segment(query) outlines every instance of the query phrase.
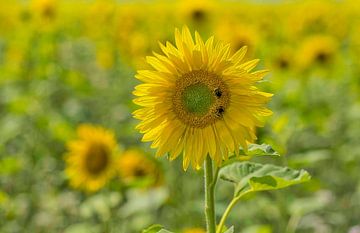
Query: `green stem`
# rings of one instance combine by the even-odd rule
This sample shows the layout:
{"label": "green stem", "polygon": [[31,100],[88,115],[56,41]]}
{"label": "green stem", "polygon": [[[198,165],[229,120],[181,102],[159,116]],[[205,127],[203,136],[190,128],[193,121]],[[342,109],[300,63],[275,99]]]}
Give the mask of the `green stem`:
{"label": "green stem", "polygon": [[298,225],[300,221],[301,217],[301,215],[295,214],[293,215],[292,215],[290,219],[286,228],[286,233],[293,233],[295,232]]}
{"label": "green stem", "polygon": [[213,172],[213,166],[211,158],[207,156],[204,166],[204,172],[205,194],[205,211],[206,223],[207,233],[215,233],[216,226],[215,213],[214,192],[214,188],[216,181],[217,177],[214,177]]}
{"label": "green stem", "polygon": [[227,207],[224,213],[221,218],[220,223],[219,223],[217,228],[216,233],[221,233],[223,228],[225,224],[225,222],[230,213],[232,209],[243,196],[249,192],[244,192],[244,193],[236,197],[234,197]]}

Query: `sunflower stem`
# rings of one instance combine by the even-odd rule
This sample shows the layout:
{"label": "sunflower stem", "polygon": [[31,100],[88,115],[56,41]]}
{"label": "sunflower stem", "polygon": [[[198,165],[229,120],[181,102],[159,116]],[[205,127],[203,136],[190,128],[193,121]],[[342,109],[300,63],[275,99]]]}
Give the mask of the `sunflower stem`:
{"label": "sunflower stem", "polygon": [[207,233],[215,233],[216,226],[215,213],[214,192],[214,188],[217,177],[214,177],[213,172],[213,166],[211,158],[207,156],[204,166],[204,172],[205,194],[205,213],[206,223]]}
{"label": "sunflower stem", "polygon": [[232,209],[235,205],[239,199],[235,198],[234,197],[226,209],[221,219],[217,229],[216,232],[217,233],[221,233],[222,231],[223,226],[224,228],[225,222],[230,213]]}
{"label": "sunflower stem", "polygon": [[221,233],[224,226],[225,226],[225,222],[230,213],[233,208],[239,201],[244,195],[248,194],[248,191],[238,196],[233,198],[227,207],[223,215],[222,216],[220,221],[217,227],[216,233]]}

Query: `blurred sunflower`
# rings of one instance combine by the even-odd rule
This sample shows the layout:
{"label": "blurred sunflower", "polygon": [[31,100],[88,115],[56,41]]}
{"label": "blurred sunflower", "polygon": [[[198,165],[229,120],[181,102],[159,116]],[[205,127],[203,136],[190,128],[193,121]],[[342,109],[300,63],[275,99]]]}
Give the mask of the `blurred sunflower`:
{"label": "blurred sunflower", "polygon": [[84,124],[77,127],[77,134],[78,138],[69,142],[67,146],[69,151],[65,156],[66,166],[66,173],[70,180],[70,185],[75,188],[91,192],[96,191],[103,187],[107,182],[110,179],[115,175],[116,169],[116,161],[118,153],[118,147],[115,138],[114,133],[108,130],[98,126]]}
{"label": "blurred sunflower", "polygon": [[310,36],[304,40],[298,52],[298,62],[301,68],[306,68],[315,64],[325,65],[331,63],[335,56],[338,48],[337,42],[334,38],[329,35],[314,35]]}
{"label": "blurred sunflower", "polygon": [[50,20],[56,17],[56,13],[57,9],[56,2],[55,0],[33,0],[32,3],[32,8],[35,13],[39,15],[42,19],[46,19]]}
{"label": "blurred sunflower", "polygon": [[185,230],[184,229],[183,233],[206,233],[206,231],[204,229],[200,228],[190,228]]}
{"label": "blurred sunflower", "polygon": [[182,33],[176,28],[175,33],[176,47],[167,41],[166,45],[159,44],[165,56],[156,53],[152,56],[147,57],[147,61],[155,70],[139,70],[135,77],[145,83],[136,86],[134,93],[137,97],[134,102],[143,108],[134,111],[134,117],[142,121],[137,127],[144,135],[142,141],[153,141],[151,148],[158,148],[156,155],[161,156],[168,153],[171,161],[177,157],[183,151],[183,166],[186,170],[191,162],[193,168],[200,168],[208,153],[219,167],[223,159],[227,160],[229,152],[238,152],[240,144],[245,150],[248,142],[256,140],[255,127],[263,125],[263,117],[273,113],[264,106],[270,99],[272,94],[259,91],[255,84],[263,78],[267,71],[263,70],[255,72],[250,71],[257,65],[259,60],[243,61],[246,51],[245,46],[234,54],[230,54],[230,44],[225,45],[221,42],[214,42],[213,36],[204,43],[197,31],[195,32],[195,43],[187,27],[183,27]]}
{"label": "blurred sunflower", "polygon": [[203,24],[208,23],[209,19],[211,18],[210,15],[211,14],[213,9],[214,9],[214,3],[213,1],[205,0],[191,1],[193,0],[182,0],[184,1],[179,1],[179,5],[175,6],[180,10],[178,10],[180,13],[181,21],[186,21],[192,24],[200,25]]}
{"label": "blurred sunflower", "polygon": [[254,26],[248,25],[239,24],[236,19],[234,19],[224,23],[224,20],[218,23],[216,31],[218,36],[219,34],[220,39],[231,44],[234,52],[240,49],[244,46],[247,46],[248,50],[247,51],[247,55],[250,56],[254,53],[256,46],[259,42],[260,38],[259,34],[257,30]]}
{"label": "blurred sunflower", "polygon": [[[97,34],[100,36],[104,34],[104,29],[110,29],[107,27],[112,26],[113,20],[114,15],[116,10],[116,5],[115,1],[104,1],[98,0],[93,2],[92,2],[88,11],[88,17],[87,21],[89,29],[87,30],[91,30],[94,32],[91,32]],[[102,26],[102,30],[93,30],[94,26]]]}
{"label": "blurred sunflower", "polygon": [[272,67],[273,67],[278,70],[282,70],[282,71],[291,69],[293,65],[293,49],[289,47],[282,45],[282,47],[280,48],[276,48],[276,51],[278,51],[273,53],[275,54],[274,57],[272,59]]}
{"label": "blurred sunflower", "polygon": [[118,166],[119,174],[121,178],[125,183],[130,185],[137,184],[144,186],[150,186],[155,185],[161,183],[161,176],[160,171],[157,165],[141,151],[137,149],[131,149],[124,152],[120,157],[118,162]]}

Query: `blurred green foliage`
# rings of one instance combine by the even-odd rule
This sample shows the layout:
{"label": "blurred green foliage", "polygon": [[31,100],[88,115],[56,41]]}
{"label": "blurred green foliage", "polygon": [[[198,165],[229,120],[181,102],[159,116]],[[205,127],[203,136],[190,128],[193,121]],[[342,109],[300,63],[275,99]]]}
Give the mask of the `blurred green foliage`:
{"label": "blurred green foliage", "polygon": [[[172,163],[160,158],[164,180],[163,184],[153,187],[121,187],[115,179],[97,193],[87,194],[70,188],[64,172],[63,156],[66,142],[74,137],[77,125],[81,123],[94,123],[114,130],[120,145],[125,148],[140,147],[149,153],[153,153],[146,144],[140,143],[140,136],[134,129],[137,122],[130,117],[135,107],[131,102],[135,70],[146,67],[143,57],[153,50],[158,52],[157,41],[173,40],[173,29],[184,24],[206,36],[214,34],[216,38],[231,43],[234,49],[248,44],[251,57],[261,58],[263,66],[272,70],[262,88],[275,94],[270,107],[274,112],[264,129],[259,129],[259,142],[271,144],[283,157],[255,157],[253,161],[307,169],[312,175],[312,182],[277,192],[250,196],[235,208],[229,219],[241,233],[309,232],[328,233],[360,232],[360,184],[359,180],[360,152],[360,4],[356,1],[275,1],[264,3],[257,1],[87,1],[47,0],[19,1],[1,0],[0,7],[0,232],[63,232],[67,233],[96,232],[113,232],[128,233],[137,232],[154,223],[159,223],[167,228],[181,232],[188,228],[204,227],[201,171],[183,171],[179,160]],[[231,184],[219,184],[217,188],[217,213],[219,218],[233,193]]]}

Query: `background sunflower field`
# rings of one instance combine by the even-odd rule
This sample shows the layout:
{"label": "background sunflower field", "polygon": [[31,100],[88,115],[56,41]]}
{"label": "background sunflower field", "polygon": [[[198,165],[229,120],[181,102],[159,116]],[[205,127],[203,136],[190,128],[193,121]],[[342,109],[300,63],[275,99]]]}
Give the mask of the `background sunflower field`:
{"label": "background sunflower field", "polygon": [[[139,83],[134,77],[136,69],[147,69],[145,57],[154,51],[159,52],[158,42],[173,41],[174,28],[188,25],[191,31],[197,30],[205,38],[211,36],[229,43],[234,51],[247,44],[248,50],[247,59],[261,58],[260,67],[271,71],[261,85],[262,89],[275,94],[269,106],[275,114],[267,120],[265,127],[258,130],[258,143],[268,143],[283,156],[279,158],[257,158],[258,162],[270,163],[308,170],[312,176],[311,182],[274,193],[268,192],[249,197],[236,208],[229,218],[242,233],[360,233],[360,3],[356,0],[261,1],[201,0],[197,1],[53,0],[0,0],[0,233],[39,232],[83,233],[94,232],[135,233],[157,222],[178,233],[204,233],[202,171],[183,171],[180,158],[171,163],[164,158],[156,159],[149,144],[141,143],[141,136],[135,129],[137,122],[130,113],[138,108],[132,103],[134,86]],[[232,192],[231,185],[219,185],[216,198],[218,215],[222,213]],[[81,166],[90,166],[86,156],[88,150],[96,151],[99,163],[91,165],[93,173],[84,173]],[[99,169],[106,169],[106,176],[101,177],[101,182],[95,183]],[[88,185],[78,186],[73,176],[80,177]],[[105,148],[99,147],[98,135],[103,135]],[[80,159],[69,159],[69,155],[81,154]],[[84,140],[84,135],[90,134],[92,139]]]}

